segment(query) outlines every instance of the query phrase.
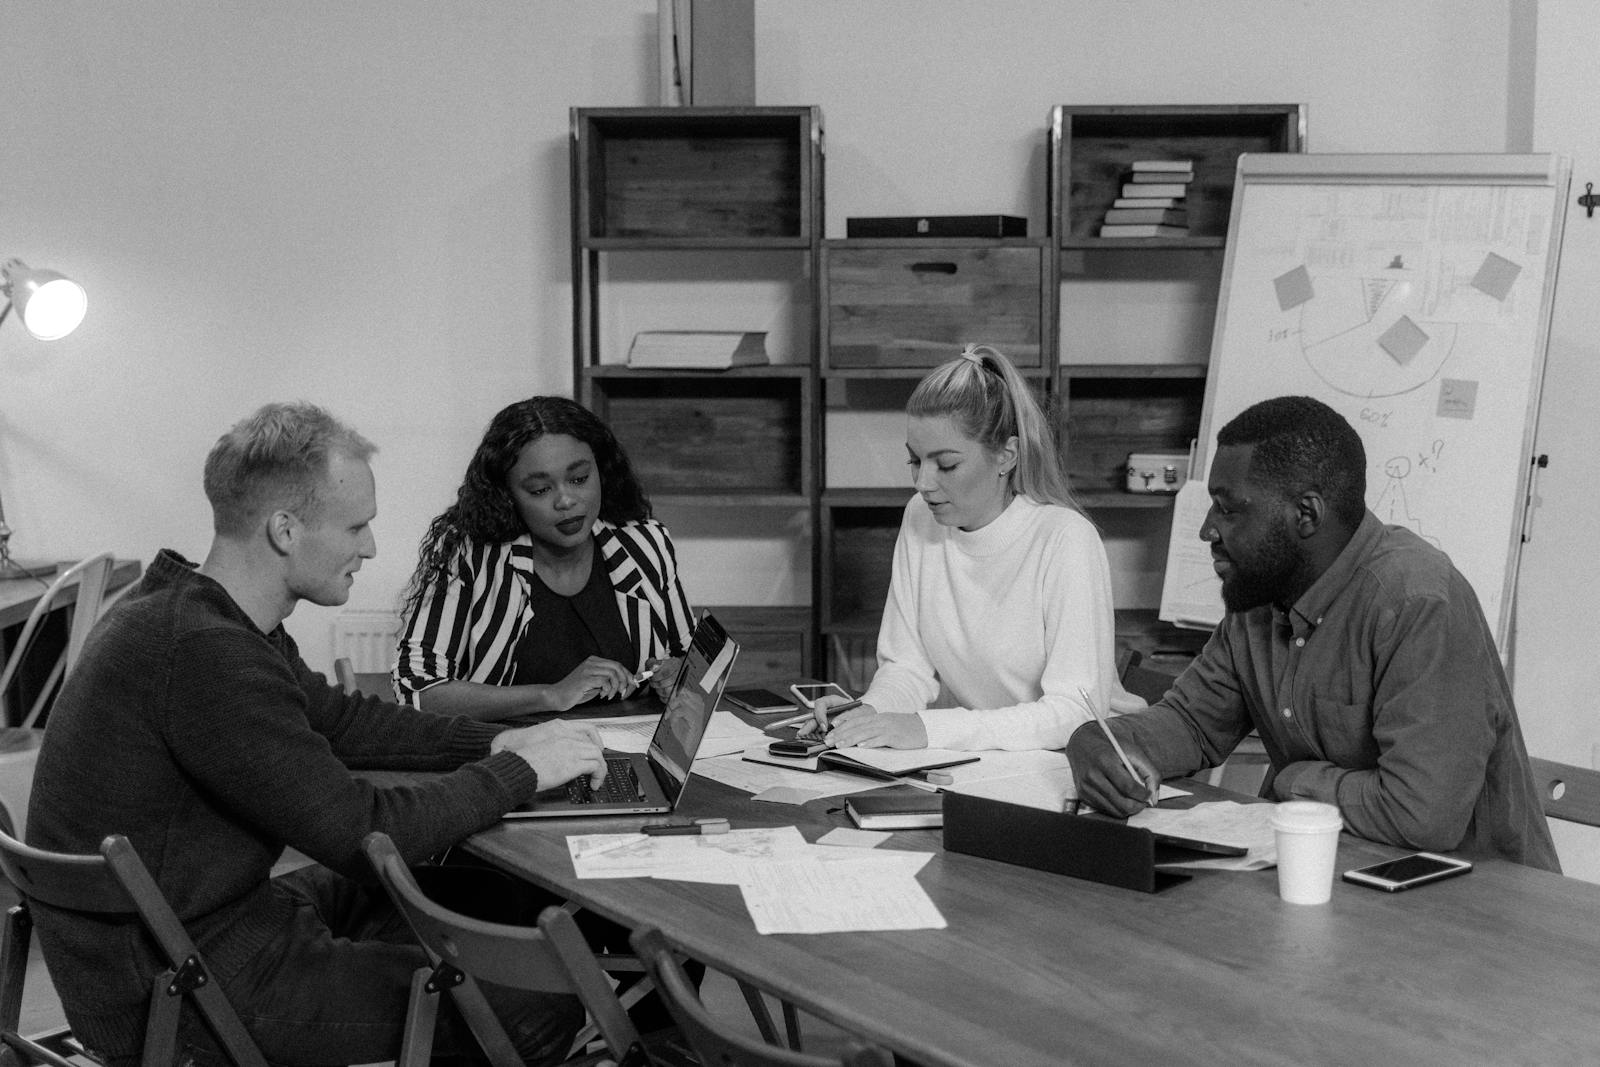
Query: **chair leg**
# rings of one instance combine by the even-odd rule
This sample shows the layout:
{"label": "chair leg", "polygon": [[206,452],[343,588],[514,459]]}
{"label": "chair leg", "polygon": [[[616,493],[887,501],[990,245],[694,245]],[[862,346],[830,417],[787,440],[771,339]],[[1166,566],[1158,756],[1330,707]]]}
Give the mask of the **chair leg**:
{"label": "chair leg", "polygon": [[31,918],[25,905],[17,905],[8,910],[0,934],[0,1032],[15,1032],[19,1024],[32,926]]}
{"label": "chair leg", "polygon": [[798,1013],[797,1008],[790,1002],[786,1000],[781,1002],[789,1048],[798,1052],[801,1048],[801,1037]]}
{"label": "chair leg", "polygon": [[431,1058],[433,1038],[437,1016],[439,993],[428,991],[427,987],[432,975],[432,968],[424,966],[415,971],[411,982],[401,1046],[395,1067],[425,1067]]}
{"label": "chair leg", "polygon": [[764,1042],[770,1045],[777,1045],[779,1041],[778,1033],[762,994],[758,988],[739,978],[737,982]]}
{"label": "chair leg", "polygon": [[158,977],[150,999],[142,1060],[143,1067],[170,1067],[175,1061],[178,1015],[182,999],[181,995],[169,995],[163,991],[176,980],[177,972],[169,968]]}

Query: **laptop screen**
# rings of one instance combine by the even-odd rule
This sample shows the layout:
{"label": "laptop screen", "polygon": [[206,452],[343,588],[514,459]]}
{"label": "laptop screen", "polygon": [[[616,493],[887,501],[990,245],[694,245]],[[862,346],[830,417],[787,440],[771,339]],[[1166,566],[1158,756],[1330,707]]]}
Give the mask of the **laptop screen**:
{"label": "laptop screen", "polygon": [[671,800],[681,790],[728,677],[737,646],[713,617],[708,613],[703,615],[694,632],[648,750],[648,756]]}

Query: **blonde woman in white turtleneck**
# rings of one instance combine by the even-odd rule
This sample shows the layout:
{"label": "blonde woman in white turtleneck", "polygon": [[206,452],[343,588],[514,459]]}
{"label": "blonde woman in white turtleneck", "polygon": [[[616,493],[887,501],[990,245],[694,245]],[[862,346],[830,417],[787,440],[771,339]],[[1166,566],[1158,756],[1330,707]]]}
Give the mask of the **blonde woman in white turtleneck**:
{"label": "blonde woman in white turtleneck", "polygon": [[[907,448],[917,494],[907,505],[895,548],[891,583],[877,646],[878,668],[860,707],[837,716],[827,737],[832,744],[898,748],[1011,749],[1063,748],[1075,728],[1093,717],[1086,698],[1115,713],[1144,706],[1123,690],[1115,672],[1109,567],[1097,530],[1071,503],[1050,428],[1026,382],[1005,356],[990,346],[969,346],[963,355],[937,368],[918,385],[907,405]],[[824,725],[828,701],[821,701],[817,721]]]}

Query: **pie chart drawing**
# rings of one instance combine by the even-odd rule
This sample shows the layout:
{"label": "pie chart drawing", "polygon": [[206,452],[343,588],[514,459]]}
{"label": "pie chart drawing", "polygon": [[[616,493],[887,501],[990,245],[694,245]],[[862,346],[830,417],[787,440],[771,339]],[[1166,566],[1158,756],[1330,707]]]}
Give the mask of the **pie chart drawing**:
{"label": "pie chart drawing", "polygon": [[1300,342],[1305,359],[1315,374],[1330,388],[1352,397],[1375,398],[1401,395],[1418,389],[1434,379],[1450,356],[1456,342],[1460,324],[1416,319],[1407,314],[1415,308],[1413,284],[1408,280],[1380,277],[1321,279],[1315,296],[1301,304]]}

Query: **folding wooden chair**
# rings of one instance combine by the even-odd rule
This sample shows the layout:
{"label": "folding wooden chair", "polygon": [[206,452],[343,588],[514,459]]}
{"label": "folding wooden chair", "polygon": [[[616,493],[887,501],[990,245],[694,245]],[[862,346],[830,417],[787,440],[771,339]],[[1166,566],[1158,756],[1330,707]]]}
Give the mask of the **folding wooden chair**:
{"label": "folding wooden chair", "polygon": [[728,1029],[707,1012],[660,930],[646,928],[635,932],[631,939],[632,945],[651,976],[670,1013],[702,1064],[720,1067],[890,1067],[893,1061],[890,1053],[881,1047],[854,1043],[839,1057],[813,1055],[758,1041]]}
{"label": "folding wooden chair", "polygon": [[1600,828],[1600,771],[1538,758],[1530,758],[1530,763],[1539,792],[1544,813],[1548,817]]}
{"label": "folding wooden chair", "polygon": [[4,710],[5,695],[19,669],[28,656],[37,633],[57,604],[71,594],[74,598],[71,623],[67,643],[19,726],[33,727],[59,683],[75,663],[95,622],[99,619],[114,558],[107,552],[86,558],[59,573],[35,603],[0,673],[0,711]]}
{"label": "folding wooden chair", "polygon": [[22,844],[8,834],[0,833],[0,868],[23,895],[23,901],[9,910],[0,940],[0,1041],[10,1062],[58,1067],[77,1067],[66,1057],[89,1055],[74,1042],[67,1028],[28,1038],[17,1033],[32,927],[29,900],[59,908],[107,917],[136,916],[152,936],[166,966],[152,981],[142,1062],[147,1067],[169,1067],[175,1060],[179,1011],[186,998],[196,1006],[229,1059],[239,1067],[266,1067],[266,1061],[221,989],[211,979],[210,972],[191,939],[125,836],[111,835],[102,842],[98,855],[51,853]]}
{"label": "folding wooden chair", "polygon": [[[389,836],[375,831],[365,838],[364,850],[379,879],[434,964],[418,969],[413,979],[402,1047],[395,1067],[424,1067],[429,1061],[440,993],[447,990],[494,1067],[520,1067],[521,1063],[506,1032],[476,984],[480,980],[515,989],[576,994],[588,1012],[606,1050],[599,1055],[623,1065],[652,1063],[638,1032],[570,913],[557,906],[544,908],[535,927],[489,922],[458,913],[425,896]],[[580,1035],[569,1055],[579,1056],[589,1039],[587,1033]],[[595,1057],[581,1057],[575,1062],[591,1062]]]}
{"label": "folding wooden chair", "polygon": [[389,674],[381,672],[358,672],[354,670],[352,662],[348,657],[338,657],[333,664],[336,683],[348,693],[359,693],[393,702],[395,697]]}

